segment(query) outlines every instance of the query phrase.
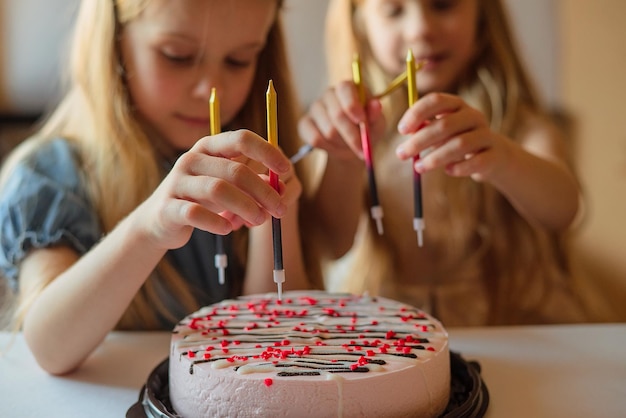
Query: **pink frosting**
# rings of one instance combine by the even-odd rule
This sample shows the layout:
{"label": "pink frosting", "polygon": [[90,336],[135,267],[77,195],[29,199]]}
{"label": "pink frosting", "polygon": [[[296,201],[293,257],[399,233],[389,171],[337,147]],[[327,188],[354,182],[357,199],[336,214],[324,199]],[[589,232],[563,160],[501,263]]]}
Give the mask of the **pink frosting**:
{"label": "pink frosting", "polygon": [[232,417],[267,416],[277,417],[438,416],[447,405],[450,388],[450,363],[447,332],[438,321],[416,308],[387,299],[312,292],[286,292],[282,301],[276,300],[275,294],[257,295],[226,301],[203,308],[180,322],[173,331],[169,364],[170,398],[177,413],[186,418],[227,416]]}

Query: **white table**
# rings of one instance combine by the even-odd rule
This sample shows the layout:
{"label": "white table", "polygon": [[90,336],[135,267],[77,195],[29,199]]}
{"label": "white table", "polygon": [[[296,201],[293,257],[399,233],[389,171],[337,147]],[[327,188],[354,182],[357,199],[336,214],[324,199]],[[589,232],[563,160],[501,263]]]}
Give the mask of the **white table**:
{"label": "white table", "polygon": [[[626,416],[626,324],[508,327],[449,329],[451,349],[459,353],[467,360],[476,360],[482,365],[482,376],[491,395],[487,418],[552,417],[616,418]],[[6,347],[12,337],[12,333],[0,332],[0,350],[6,353],[0,359],[0,417],[124,417],[129,407],[136,402],[141,387],[154,367],[168,356],[170,333],[113,332],[77,372],[64,377],[50,376],[39,368],[20,334],[16,334],[14,343],[7,351]]]}

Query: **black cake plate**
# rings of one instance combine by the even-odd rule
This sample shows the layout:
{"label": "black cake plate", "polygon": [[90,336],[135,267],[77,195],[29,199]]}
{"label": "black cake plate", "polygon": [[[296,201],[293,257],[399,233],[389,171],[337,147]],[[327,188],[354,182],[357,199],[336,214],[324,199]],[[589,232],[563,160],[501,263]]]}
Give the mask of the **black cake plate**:
{"label": "black cake plate", "polygon": [[[451,389],[449,402],[441,418],[480,418],[484,416],[489,404],[489,392],[480,374],[480,364],[475,361],[467,361],[458,353],[450,352],[451,366]],[[142,388],[137,402],[130,407],[125,418],[183,418],[176,414],[170,403],[169,396],[169,378],[168,373],[169,359],[165,359],[151,372],[146,383]]]}

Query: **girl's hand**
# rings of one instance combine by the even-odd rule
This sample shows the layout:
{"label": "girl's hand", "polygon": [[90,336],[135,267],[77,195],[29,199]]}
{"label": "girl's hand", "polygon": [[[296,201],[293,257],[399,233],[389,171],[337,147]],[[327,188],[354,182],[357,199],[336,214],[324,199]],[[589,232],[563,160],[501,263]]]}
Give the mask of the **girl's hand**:
{"label": "girl's hand", "polygon": [[[302,191],[302,186],[298,178],[292,164],[289,171],[284,175],[280,176],[279,187],[279,192],[285,205],[289,207],[298,201]],[[221,212],[220,215],[231,222],[233,230],[237,230],[243,226],[251,227],[255,225],[249,223],[239,216],[236,215],[229,211]],[[265,180],[269,185],[270,183],[269,175],[259,173],[259,176]]]}
{"label": "girl's hand", "polygon": [[264,139],[250,131],[240,130],[203,138],[178,159],[171,171],[155,191],[138,209],[136,219],[141,223],[149,238],[155,241],[157,247],[168,249],[179,248],[189,240],[192,230],[196,228],[218,234],[227,234],[243,223],[253,226],[262,224],[271,216],[280,218],[287,213],[287,205],[296,199],[297,187],[281,195],[269,185],[267,180],[250,167],[257,164],[282,176],[289,176],[293,169],[287,157]]}
{"label": "girl's hand", "polygon": [[429,149],[427,155],[417,160],[414,167],[421,173],[443,167],[450,176],[469,176],[478,181],[490,181],[502,167],[506,166],[512,143],[491,130],[485,117],[482,113],[468,105],[458,96],[441,93],[430,93],[419,100],[407,110],[398,125],[399,133],[411,136],[395,150],[400,159],[407,159],[418,155],[423,151]]}
{"label": "girl's hand", "polygon": [[300,119],[298,127],[299,133],[302,139],[314,147],[323,149],[337,157],[345,159],[352,159],[355,155],[363,159],[359,127],[359,123],[367,121],[370,125],[370,132],[372,139],[379,138],[384,130],[384,120],[379,100],[371,100],[364,109],[360,102],[355,84],[351,81],[345,81],[326,90],[325,94],[311,105],[308,112]]}

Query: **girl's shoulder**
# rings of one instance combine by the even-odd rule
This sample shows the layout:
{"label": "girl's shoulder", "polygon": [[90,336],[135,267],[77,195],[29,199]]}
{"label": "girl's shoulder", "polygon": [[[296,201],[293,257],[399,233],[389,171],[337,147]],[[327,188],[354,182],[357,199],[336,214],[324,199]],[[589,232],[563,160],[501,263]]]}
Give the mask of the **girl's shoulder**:
{"label": "girl's shoulder", "polygon": [[30,180],[36,183],[46,179],[73,189],[79,188],[80,180],[80,166],[78,153],[72,144],[67,140],[63,138],[45,139],[35,137],[25,140],[15,151],[16,155],[8,177],[10,184],[10,179],[18,179],[22,178]]}
{"label": "girl's shoulder", "polygon": [[70,245],[80,253],[84,253],[97,242],[101,234],[97,215],[91,205],[85,183],[82,176],[78,154],[69,141],[62,139],[41,140],[36,137],[23,142],[9,161],[10,166],[4,174],[0,197],[0,228],[2,235],[0,242],[0,273],[10,278],[16,278],[19,263],[32,248],[40,248],[61,243]]}

